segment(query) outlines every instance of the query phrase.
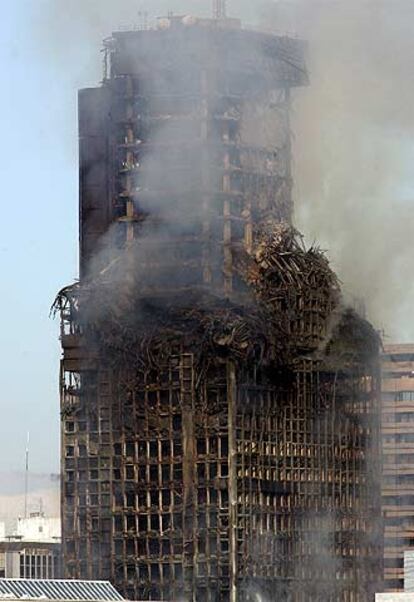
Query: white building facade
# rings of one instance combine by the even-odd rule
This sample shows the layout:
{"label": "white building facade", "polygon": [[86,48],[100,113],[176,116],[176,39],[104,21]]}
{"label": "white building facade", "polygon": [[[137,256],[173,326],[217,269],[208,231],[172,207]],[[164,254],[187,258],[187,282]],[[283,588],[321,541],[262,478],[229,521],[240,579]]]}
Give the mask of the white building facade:
{"label": "white building facade", "polygon": [[6,535],[4,525],[0,528],[0,578],[53,579],[59,578],[61,573],[61,531],[60,518],[47,518],[41,513],[36,513],[27,518],[18,518],[16,529],[10,535]]}

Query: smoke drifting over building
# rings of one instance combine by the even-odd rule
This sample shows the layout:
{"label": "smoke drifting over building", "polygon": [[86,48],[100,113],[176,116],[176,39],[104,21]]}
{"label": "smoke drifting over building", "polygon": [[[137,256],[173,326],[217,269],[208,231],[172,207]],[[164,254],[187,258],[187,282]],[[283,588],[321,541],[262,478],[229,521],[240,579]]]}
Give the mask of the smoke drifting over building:
{"label": "smoke drifting over building", "polygon": [[[414,122],[411,109],[414,96],[414,87],[411,71],[414,53],[411,25],[414,18],[414,6],[411,0],[286,0],[266,1],[228,0],[228,12],[279,32],[292,32],[309,41],[308,61],[313,85],[295,95],[292,116],[295,184],[294,188],[296,221],[311,244],[316,239],[329,253],[347,294],[363,299],[371,320],[386,333],[388,339],[408,342],[414,339],[411,317],[412,286],[410,276],[414,268],[411,246],[413,177],[412,168]],[[70,77],[72,86],[88,86],[100,77],[100,57],[94,50],[108,31],[142,22],[145,10],[149,18],[173,10],[183,14],[207,14],[212,4],[207,0],[154,0],[138,3],[134,0],[101,0],[98,5],[94,0],[72,0],[70,7],[62,0],[44,0],[34,16],[44,60],[57,66],[56,79],[66,86]],[[75,142],[68,127],[60,134],[69,136],[73,156]],[[75,110],[68,99],[68,113]],[[398,301],[399,311],[394,310]]]}
{"label": "smoke drifting over building", "polygon": [[308,62],[312,84],[296,96],[292,124],[294,132],[294,163],[296,220],[309,240],[318,240],[323,248],[327,248],[347,292],[363,299],[371,320],[385,332],[388,341],[410,342],[414,337],[411,315],[411,309],[414,290],[410,275],[414,269],[411,239],[413,220],[413,187],[412,166],[414,127],[411,107],[414,99],[414,87],[411,71],[414,58],[414,48],[411,27],[414,17],[414,4],[408,0],[289,0],[277,2],[267,2],[261,12],[263,22],[283,31],[294,31],[309,41]]}
{"label": "smoke drifting over building", "polygon": [[67,577],[111,580],[129,599],[245,601],[257,596],[298,601],[371,600],[381,572],[380,503],[378,457],[378,337],[369,324],[342,306],[339,284],[324,255],[315,248],[306,248],[292,225],[290,105],[291,90],[308,83],[302,41],[242,29],[238,20],[199,20],[188,17],[161,18],[156,29],[115,33],[105,43],[105,78],[102,86],[80,92],[80,282],[60,292],[56,303],[62,313],[63,540]]}

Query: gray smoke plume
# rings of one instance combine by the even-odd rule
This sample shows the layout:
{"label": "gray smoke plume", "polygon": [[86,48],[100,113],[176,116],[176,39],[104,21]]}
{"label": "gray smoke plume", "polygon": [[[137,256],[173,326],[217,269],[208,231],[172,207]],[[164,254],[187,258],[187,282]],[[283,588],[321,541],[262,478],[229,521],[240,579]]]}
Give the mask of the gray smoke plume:
{"label": "gray smoke plume", "polygon": [[[410,275],[414,265],[414,256],[411,251],[411,233],[413,222],[413,182],[412,169],[414,121],[411,108],[414,91],[411,69],[414,59],[414,45],[411,32],[414,15],[414,6],[411,0],[297,0],[251,3],[245,0],[228,0],[228,13],[252,23],[256,22],[278,32],[296,33],[309,42],[310,87],[295,91],[295,108],[292,114],[296,222],[310,242],[316,240],[328,251],[350,297],[358,297],[365,304],[369,318],[392,339],[406,341],[414,338],[414,327],[409,324],[414,287]],[[97,83],[101,67],[96,50],[102,39],[118,28],[140,26],[144,21],[172,11],[183,14],[190,13],[203,16],[211,14],[211,0],[160,0],[137,2],[133,0],[82,0],[47,0],[40,4],[34,19],[33,31],[44,58],[73,81],[73,89]]]}
{"label": "gray smoke plume", "polygon": [[413,202],[414,198],[412,169],[414,121],[411,108],[414,97],[414,84],[411,72],[414,56],[412,33],[414,6],[410,0],[332,0],[294,0],[287,2],[268,2],[262,13],[263,20],[267,25],[286,31],[294,31],[309,41],[308,62],[311,82],[309,88],[298,90],[292,122],[294,133],[294,172],[297,225],[310,240],[316,240],[328,251],[348,293],[361,298],[367,309],[369,319],[385,331],[386,337],[406,341],[414,337],[411,315],[414,286],[411,276],[414,266],[414,255],[412,251]]}

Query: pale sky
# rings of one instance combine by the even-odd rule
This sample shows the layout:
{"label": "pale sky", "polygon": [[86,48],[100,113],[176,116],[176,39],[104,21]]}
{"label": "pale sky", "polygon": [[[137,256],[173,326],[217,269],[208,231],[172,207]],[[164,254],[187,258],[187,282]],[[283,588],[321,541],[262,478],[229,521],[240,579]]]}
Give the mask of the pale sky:
{"label": "pale sky", "polygon": [[58,470],[58,369],[59,363],[58,322],[49,319],[49,309],[57,290],[77,275],[77,219],[76,206],[77,190],[76,139],[68,140],[66,124],[71,123],[76,132],[75,89],[63,78],[57,79],[39,56],[32,29],[37,0],[13,0],[3,3],[0,27],[2,90],[0,96],[2,143],[0,147],[0,171],[2,183],[2,212],[0,240],[1,287],[0,306],[1,324],[0,375],[0,403],[2,415],[0,445],[0,470],[17,470],[24,467],[26,432],[30,431],[32,469],[41,472]]}

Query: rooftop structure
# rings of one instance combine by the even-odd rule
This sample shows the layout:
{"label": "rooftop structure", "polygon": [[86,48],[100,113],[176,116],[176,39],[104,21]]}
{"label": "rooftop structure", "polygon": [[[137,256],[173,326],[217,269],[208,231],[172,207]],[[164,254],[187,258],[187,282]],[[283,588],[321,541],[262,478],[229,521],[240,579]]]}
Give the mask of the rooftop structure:
{"label": "rooftop structure", "polygon": [[13,540],[18,541],[45,543],[60,543],[61,539],[61,522],[60,518],[56,518],[46,517],[43,513],[32,513],[28,518],[18,518],[17,520],[16,529],[10,534],[4,536],[4,539],[11,541]]}
{"label": "rooftop structure", "polygon": [[61,576],[61,522],[59,518],[47,518],[41,513],[33,513],[27,518],[19,518],[15,529],[9,535],[4,534],[0,539],[0,577],[10,579],[15,578],[54,579]]}
{"label": "rooftop structure", "polygon": [[49,600],[67,602],[71,601],[82,602],[114,602],[124,600],[121,596],[109,582],[99,581],[84,581],[49,579],[36,580],[26,579],[0,579],[0,599],[9,600]]}
{"label": "rooftop structure", "polygon": [[291,89],[307,83],[302,41],[242,29],[236,20],[161,19],[156,30],[114,33],[105,43],[106,69],[103,86],[80,92],[80,282],[61,291],[56,304],[61,311],[63,356],[61,376],[63,541],[66,577],[110,579],[127,599],[240,602],[260,596],[303,602],[320,600],[371,601],[382,569],[379,480],[378,337],[368,323],[341,307],[339,285],[324,256],[316,249],[306,249],[292,226],[292,189],[289,117]]}

